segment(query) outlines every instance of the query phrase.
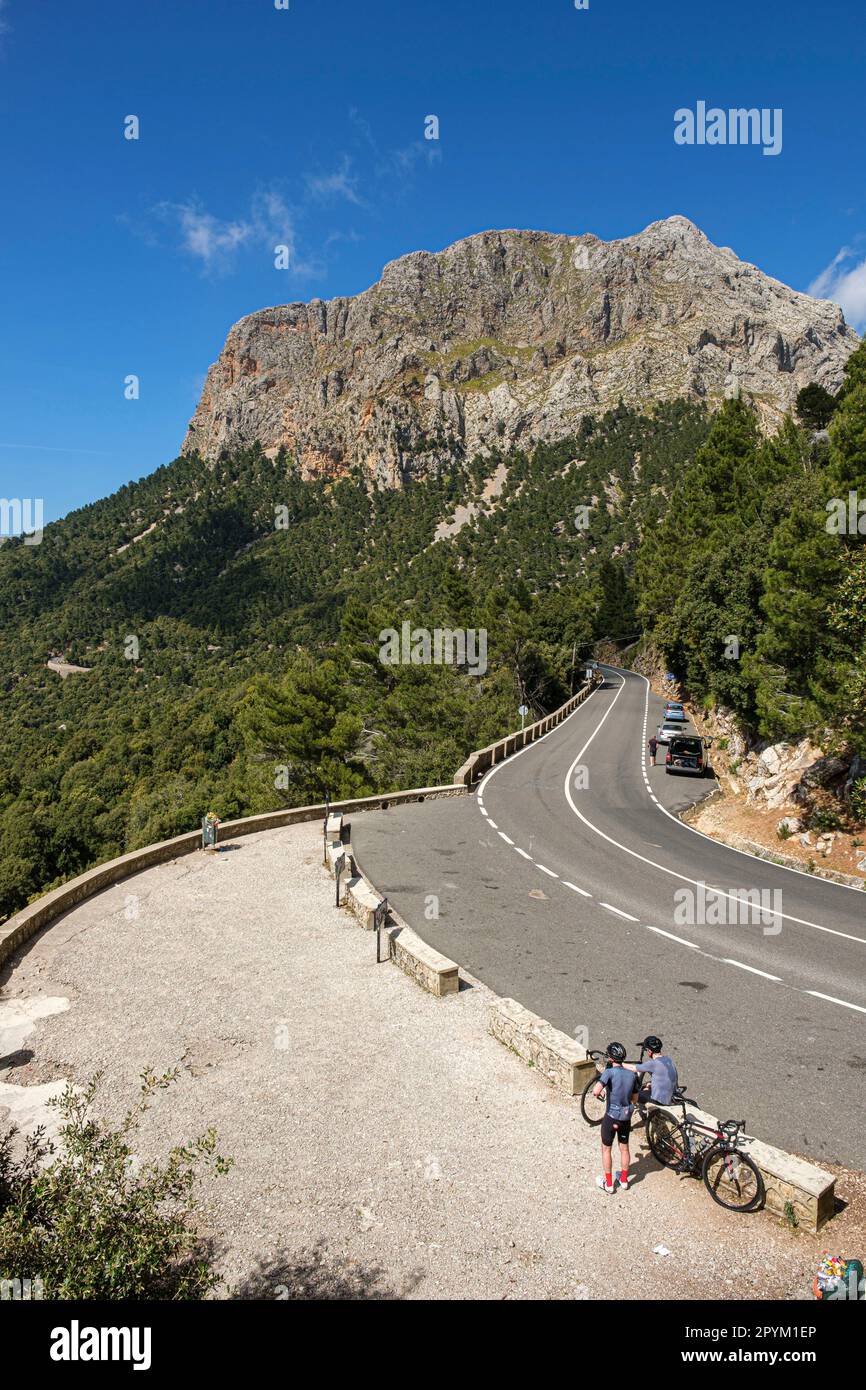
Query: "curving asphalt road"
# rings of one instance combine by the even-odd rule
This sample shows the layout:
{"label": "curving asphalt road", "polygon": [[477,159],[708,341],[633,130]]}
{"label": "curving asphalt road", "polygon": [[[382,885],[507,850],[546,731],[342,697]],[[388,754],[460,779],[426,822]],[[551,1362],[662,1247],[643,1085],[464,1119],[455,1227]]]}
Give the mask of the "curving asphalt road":
{"label": "curving asphalt road", "polygon": [[[582,1029],[596,1048],[615,1038],[630,1048],[648,1031],[660,1033],[693,1097],[722,1117],[745,1118],[751,1133],[818,1160],[866,1166],[866,893],[778,867],[725,847],[683,824],[674,814],[708,791],[709,782],[666,775],[662,763],[650,768],[644,743],[660,718],[661,702],[637,674],[605,669],[605,682],[566,721],[537,743],[492,770],[470,798],[421,803],[353,817],[352,841],[362,868],[420,935],[501,994],[515,998],[571,1035]],[[732,894],[766,892],[767,915],[743,906]]]}

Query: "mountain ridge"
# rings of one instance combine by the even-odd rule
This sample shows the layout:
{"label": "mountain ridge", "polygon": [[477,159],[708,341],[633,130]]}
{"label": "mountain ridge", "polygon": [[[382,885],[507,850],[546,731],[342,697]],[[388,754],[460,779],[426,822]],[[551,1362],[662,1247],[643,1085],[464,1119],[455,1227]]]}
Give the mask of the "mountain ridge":
{"label": "mountain ridge", "polygon": [[245,316],[232,327],[207,379],[181,449],[209,460],[258,441],[271,457],[283,447],[297,458],[304,476],[342,476],[356,468],[376,485],[393,487],[442,465],[448,459],[557,441],[575,432],[582,418],[624,404],[643,410],[658,401],[693,395],[714,406],[730,395],[750,397],[765,431],[775,429],[803,386],[815,381],[833,392],[839,388],[846,359],[860,342],[837,306],[793,290],[708,239],[688,218],[674,214],[629,237],[604,242],[592,233],[571,234],[515,229],[480,231],[437,252],[415,251],[386,263],[379,280],[357,295],[272,306]]}

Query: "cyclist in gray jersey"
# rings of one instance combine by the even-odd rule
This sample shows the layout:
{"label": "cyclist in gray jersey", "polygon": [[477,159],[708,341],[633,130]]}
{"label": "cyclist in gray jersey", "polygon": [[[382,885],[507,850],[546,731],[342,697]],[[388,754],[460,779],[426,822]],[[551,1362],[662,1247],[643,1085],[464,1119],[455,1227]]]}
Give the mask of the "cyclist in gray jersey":
{"label": "cyclist in gray jersey", "polygon": [[626,1070],[623,1064],[627,1052],[621,1043],[614,1042],[609,1044],[606,1052],[608,1064],[601,1074],[593,1090],[596,1097],[600,1098],[606,1089],[606,1109],[601,1128],[601,1138],[603,1174],[596,1178],[596,1185],[607,1195],[613,1195],[612,1150],[614,1139],[618,1140],[621,1166],[618,1176],[619,1186],[625,1191],[629,1181],[628,1171],[630,1159],[628,1143],[637,1082],[632,1070]]}
{"label": "cyclist in gray jersey", "polygon": [[641,1108],[651,1101],[661,1105],[668,1105],[672,1102],[678,1082],[678,1075],[676,1067],[672,1059],[663,1053],[663,1043],[657,1035],[648,1035],[644,1040],[642,1046],[647,1055],[643,1061],[637,1064],[625,1063],[624,1068],[632,1072],[649,1074],[651,1082],[650,1086],[642,1086],[638,1096],[638,1104]]}

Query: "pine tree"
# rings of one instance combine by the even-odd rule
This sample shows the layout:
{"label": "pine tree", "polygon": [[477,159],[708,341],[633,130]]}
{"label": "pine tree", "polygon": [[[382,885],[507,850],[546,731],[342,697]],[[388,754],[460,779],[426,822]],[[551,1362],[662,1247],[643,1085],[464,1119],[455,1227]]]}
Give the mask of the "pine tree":
{"label": "pine tree", "polygon": [[817,431],[825,429],[832,419],[837,403],[836,398],[818,383],[811,383],[800,390],[796,398],[795,408],[797,416],[806,429]]}
{"label": "pine tree", "polygon": [[322,800],[327,792],[333,800],[360,795],[371,789],[359,757],[363,725],[358,715],[348,709],[349,688],[345,675],[332,660],[318,663],[303,659],[278,682],[263,677],[254,682],[237,716],[252,754],[279,793],[289,794],[291,804]]}

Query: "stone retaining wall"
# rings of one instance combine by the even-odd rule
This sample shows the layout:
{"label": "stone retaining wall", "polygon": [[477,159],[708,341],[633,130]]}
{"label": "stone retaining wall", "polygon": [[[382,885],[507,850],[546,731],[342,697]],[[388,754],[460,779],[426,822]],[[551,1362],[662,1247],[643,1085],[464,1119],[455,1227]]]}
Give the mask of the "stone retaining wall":
{"label": "stone retaining wall", "polygon": [[468,788],[478,782],[490,768],[543,736],[569,716],[604,679],[597,674],[595,678],[550,715],[482,749],[474,751],[455,774],[454,783]]}
{"label": "stone retaining wall", "polygon": [[[162,842],[133,851],[91,869],[37,899],[0,926],[0,966],[17,951],[29,938],[73,907],[105,888],[146,869],[198,850],[201,846],[201,830],[195,830]],[[309,821],[324,820],[327,807],[323,804],[275,811],[225,822],[220,826],[219,837],[223,841],[258,832]],[[440,786],[414,789],[331,804],[332,813],[377,809],[434,798],[461,795],[468,790],[464,785],[447,784]]]}
{"label": "stone retaining wall", "polygon": [[488,1026],[491,1034],[537,1070],[549,1082],[569,1096],[581,1095],[589,1076],[597,1074],[595,1062],[587,1056],[586,1050],[572,1039],[510,998],[496,998],[491,1005],[488,1017]]}

